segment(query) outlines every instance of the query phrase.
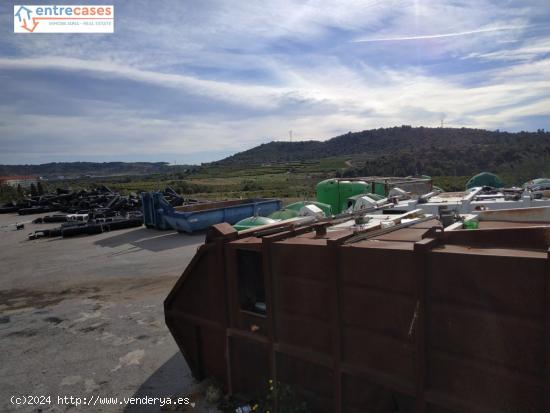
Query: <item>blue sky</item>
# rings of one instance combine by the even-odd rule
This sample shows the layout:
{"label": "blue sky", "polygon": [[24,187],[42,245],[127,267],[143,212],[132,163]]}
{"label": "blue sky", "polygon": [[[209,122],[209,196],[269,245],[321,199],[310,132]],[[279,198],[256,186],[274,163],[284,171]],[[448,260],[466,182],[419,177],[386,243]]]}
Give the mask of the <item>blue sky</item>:
{"label": "blue sky", "polygon": [[[0,163],[41,163],[55,161],[161,161],[191,163],[210,161],[270,140],[287,140],[290,129],[295,139],[325,139],[350,131],[399,125],[438,126],[443,118],[446,126],[512,130],[550,129],[550,8],[547,0],[523,1],[489,0],[425,0],[211,1],[164,1],[115,0],[115,34],[13,34],[13,1],[3,1],[0,8]],[[99,2],[85,2],[79,4],[106,4]],[[73,0],[56,4],[76,4]]]}

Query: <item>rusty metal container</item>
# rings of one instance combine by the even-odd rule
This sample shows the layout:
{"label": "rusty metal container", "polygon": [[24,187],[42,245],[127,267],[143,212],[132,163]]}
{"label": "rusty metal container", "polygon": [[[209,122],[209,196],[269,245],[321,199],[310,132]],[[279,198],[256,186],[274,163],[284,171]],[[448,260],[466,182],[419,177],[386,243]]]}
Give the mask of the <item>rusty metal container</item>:
{"label": "rusty metal container", "polygon": [[225,223],[210,228],[207,238],[165,301],[166,322],[196,378],[214,377],[224,383],[228,393],[253,396],[262,392],[266,381],[271,378],[292,385],[308,403],[312,412],[507,412],[537,413],[550,411],[550,226],[498,226],[494,221],[489,228],[444,232],[436,219],[363,234],[344,229],[333,232],[318,224],[302,227],[281,226],[238,233]]}

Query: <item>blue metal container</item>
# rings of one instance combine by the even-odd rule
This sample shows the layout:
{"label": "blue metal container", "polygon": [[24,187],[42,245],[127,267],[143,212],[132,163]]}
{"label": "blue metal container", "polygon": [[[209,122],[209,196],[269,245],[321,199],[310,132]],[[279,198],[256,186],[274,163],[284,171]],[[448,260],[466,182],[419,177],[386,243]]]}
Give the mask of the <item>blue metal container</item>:
{"label": "blue metal container", "polygon": [[165,213],[166,207],[172,208],[164,198],[162,193],[158,192],[153,192],[151,193],[145,192],[141,194],[144,223],[147,228],[152,228],[164,230],[171,229],[168,223],[164,219],[163,217]]}
{"label": "blue metal container", "polygon": [[180,232],[191,233],[195,231],[203,230],[213,225],[224,222],[233,224],[245,218],[256,215],[266,216],[282,208],[282,200],[261,198],[240,200],[201,203],[178,207],[173,207],[166,201],[161,193],[154,193],[143,193],[142,198],[144,222],[147,227],[161,229],[174,229]]}

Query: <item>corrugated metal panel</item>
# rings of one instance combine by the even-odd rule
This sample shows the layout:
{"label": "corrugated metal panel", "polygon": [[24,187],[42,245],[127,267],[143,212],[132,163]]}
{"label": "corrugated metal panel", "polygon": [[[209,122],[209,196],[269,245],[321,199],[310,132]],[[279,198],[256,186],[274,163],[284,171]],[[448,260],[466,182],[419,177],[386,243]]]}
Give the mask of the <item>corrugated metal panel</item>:
{"label": "corrugated metal panel", "polygon": [[[228,233],[203,247],[167,300],[167,322],[194,372],[217,375],[225,369],[223,354],[229,354],[225,381],[230,392],[259,392],[259,383],[270,377],[295,386],[315,412],[433,412],[550,412],[550,228],[527,228],[442,232],[433,228],[402,229],[343,246],[350,233],[329,240],[314,236],[300,237],[293,230],[261,238],[245,238],[231,242],[235,235]],[[238,304],[238,266],[234,251],[246,247],[262,255],[262,269],[258,272],[266,284],[267,315],[243,313]],[[225,310],[204,310],[195,307],[219,306],[220,296],[208,289],[216,287],[227,294]],[[201,301],[186,297],[191,291],[201,296]],[[223,311],[231,326],[221,326]],[[248,327],[256,323],[262,327],[254,331]]]}

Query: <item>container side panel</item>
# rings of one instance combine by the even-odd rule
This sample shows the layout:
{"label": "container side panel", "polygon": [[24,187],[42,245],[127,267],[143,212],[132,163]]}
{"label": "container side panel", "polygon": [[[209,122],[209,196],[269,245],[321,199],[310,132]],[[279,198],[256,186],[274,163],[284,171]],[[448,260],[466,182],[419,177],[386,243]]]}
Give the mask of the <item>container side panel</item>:
{"label": "container side panel", "polygon": [[442,400],[458,400],[466,405],[475,406],[481,411],[486,410],[502,412],[544,412],[543,402],[544,330],[544,280],[547,275],[544,260],[535,257],[482,255],[473,250],[471,254],[446,253],[437,250],[428,254],[427,265],[427,310],[428,381],[430,391],[440,395]]}
{"label": "container side panel", "polygon": [[278,327],[278,342],[289,345],[302,348],[306,350],[310,350],[325,354],[332,354],[333,348],[332,338],[330,328],[330,324],[317,321],[313,319],[296,318],[284,314],[279,316],[277,321]]}
{"label": "container side panel", "polygon": [[366,329],[390,336],[398,340],[409,341],[408,334],[415,309],[415,301],[410,297],[389,293],[384,291],[376,290],[355,286],[344,286],[341,293],[342,295],[341,303],[343,324],[350,328]]}
{"label": "container side panel", "polygon": [[203,326],[199,328],[199,333],[201,337],[201,354],[204,371],[207,377],[212,377],[216,379],[221,383],[225,383],[226,379],[226,369],[227,371],[225,355],[226,337],[225,330]]}
{"label": "container side panel", "polygon": [[329,301],[329,287],[324,283],[308,282],[307,280],[291,278],[292,277],[282,277],[280,285],[281,299],[281,311],[288,314],[317,319],[321,321],[328,322],[330,316],[327,304]]}
{"label": "container side panel", "polygon": [[219,257],[217,248],[212,248],[202,255],[192,270],[187,276],[184,283],[180,284],[178,289],[174,293],[171,303],[171,309],[183,312],[190,315],[212,321],[221,324],[226,324],[226,305],[224,272]]}
{"label": "container side panel", "polygon": [[227,366],[225,358],[226,338],[225,330],[227,317],[226,311],[224,272],[220,262],[222,245],[214,246],[202,246],[171,292],[165,303],[166,322],[196,378],[214,377],[226,384],[226,372]]}
{"label": "container side panel", "polygon": [[342,283],[352,285],[356,284],[384,290],[391,292],[398,292],[407,295],[413,296],[415,291],[414,274],[412,270],[413,266],[413,255],[411,251],[392,251],[380,249],[373,249],[351,246],[341,248]]}
{"label": "container side panel", "polygon": [[404,251],[373,249],[360,246],[345,246],[340,249],[341,280],[340,299],[342,334],[342,362],[385,376],[390,376],[392,381],[412,385],[414,378],[414,341],[409,335],[410,326],[414,317],[416,305],[414,279],[413,251]]}
{"label": "container side panel", "polygon": [[195,325],[180,318],[172,316],[167,316],[166,320],[170,328],[171,333],[175,338],[186,361],[196,379],[202,379],[204,375],[204,371],[201,364],[200,347],[198,335],[198,330]]}
{"label": "container side panel", "polygon": [[414,377],[414,350],[411,345],[406,344],[389,336],[369,331],[352,328],[345,328],[343,332],[342,348],[343,350],[343,362],[362,368],[373,370],[385,375],[391,375],[395,381],[404,381],[411,382]]}
{"label": "container side panel", "polygon": [[274,316],[277,333],[277,342],[326,354],[333,354],[333,342],[330,329],[331,309],[329,305],[330,293],[328,281],[328,274],[335,269],[335,264],[327,258],[326,247],[322,246],[287,243],[274,243],[272,247],[272,270],[275,286]]}
{"label": "container side panel", "polygon": [[269,373],[269,355],[266,347],[259,343],[252,341],[231,336],[230,340],[232,385],[234,394],[245,394],[250,397],[257,397],[265,395],[268,387]]}
{"label": "container side panel", "polygon": [[434,349],[475,359],[481,359],[513,369],[518,369],[530,374],[541,376],[544,372],[544,331],[541,323],[531,322],[526,319],[507,317],[488,312],[470,311],[460,308],[450,308],[446,306],[434,304],[431,308],[432,312],[431,323],[431,330],[429,339]]}
{"label": "container side panel", "polygon": [[505,413],[543,413],[544,391],[542,386],[537,385],[531,380],[521,377],[513,372],[499,370],[467,361],[463,359],[440,354],[434,351],[430,358],[430,376],[432,389],[451,396],[465,403],[477,406],[479,411],[487,410]]}
{"label": "container side panel", "polygon": [[430,300],[461,306],[467,308],[471,307],[490,311],[542,319],[544,312],[544,298],[542,292],[544,285],[544,275],[542,271],[544,260],[501,256],[458,254],[447,254],[443,252],[434,251],[430,255],[428,271],[430,275]]}
{"label": "container side panel", "polygon": [[334,379],[332,370],[328,368],[310,363],[300,359],[280,353],[276,356],[277,369],[277,380],[285,384],[298,393],[300,397],[304,399],[308,405],[309,411],[319,413],[329,413],[333,412],[334,400]]}
{"label": "container side panel", "polygon": [[301,244],[274,243],[272,250],[273,273],[275,277],[282,276],[321,280],[326,281],[330,273],[335,269],[332,262],[328,268],[326,246],[316,246]]}

